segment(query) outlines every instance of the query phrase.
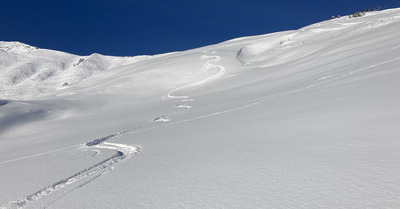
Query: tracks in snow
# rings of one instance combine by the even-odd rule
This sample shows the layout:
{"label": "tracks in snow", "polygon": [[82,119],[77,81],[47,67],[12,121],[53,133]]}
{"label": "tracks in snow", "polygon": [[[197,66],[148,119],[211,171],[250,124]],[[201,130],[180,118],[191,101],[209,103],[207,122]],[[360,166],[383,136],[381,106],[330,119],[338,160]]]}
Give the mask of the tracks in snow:
{"label": "tracks in snow", "polygon": [[[115,165],[131,158],[137,153],[141,151],[141,147],[132,146],[124,144],[105,142],[110,139],[121,135],[127,131],[124,131],[92,140],[80,146],[81,148],[88,149],[98,152],[97,148],[98,149],[103,149],[114,150],[115,154],[105,159],[98,163],[84,169],[70,176],[59,181],[23,198],[11,202],[4,206],[0,207],[0,208],[5,209],[18,208],[22,208],[36,201],[38,201],[44,197],[48,197],[49,201],[44,201],[43,205],[47,205],[47,207],[55,202],[70,192],[74,191],[74,190],[83,186],[99,177],[103,174],[113,169]],[[58,198],[50,197],[54,193],[62,189],[67,190],[63,192],[62,196]],[[68,186],[70,191],[68,193]]]}
{"label": "tracks in snow", "polygon": [[[66,195],[75,190],[80,188],[96,179],[105,173],[112,170],[114,166],[131,158],[137,153],[141,151],[141,147],[108,142],[108,140],[124,135],[134,134],[143,131],[151,130],[159,127],[150,128],[139,130],[128,130],[116,133],[89,141],[85,144],[72,146],[38,154],[1,162],[0,164],[3,164],[15,161],[39,156],[67,149],[76,147],[85,149],[89,149],[94,152],[94,157],[98,154],[100,149],[114,150],[115,154],[93,165],[71,175],[39,190],[27,196],[11,202],[5,205],[0,207],[2,209],[6,209],[23,208],[27,206],[47,208]],[[209,77],[200,81],[173,89],[166,94],[167,97],[173,99],[179,99],[181,103],[174,106],[174,108],[183,109],[189,109],[192,107],[184,103],[193,101],[195,100],[183,95],[175,95],[176,92],[183,89],[200,85],[219,78],[225,73],[225,68],[219,65],[212,64],[211,62],[221,61],[219,56],[213,55],[216,52],[210,52],[212,53],[202,55],[201,59],[208,59],[204,64],[207,69],[217,69],[216,73]],[[165,114],[153,120],[156,122],[166,122],[170,121],[168,114]]]}
{"label": "tracks in snow", "polygon": [[215,50],[209,53],[208,51],[204,51],[203,53],[207,53],[209,54],[204,54],[200,57],[203,59],[208,59],[208,60],[205,64],[206,69],[207,68],[213,68],[217,69],[217,72],[213,75],[200,81],[182,86],[174,89],[170,91],[166,94],[167,97],[173,99],[180,99],[185,100],[183,99],[188,99],[188,96],[182,95],[174,95],[174,93],[180,90],[184,89],[201,85],[210,81],[215,80],[221,77],[225,74],[225,70],[226,71],[224,67],[220,65],[213,64],[210,62],[217,62],[221,60],[221,57],[213,54],[215,54]]}
{"label": "tracks in snow", "polygon": [[[175,88],[168,92],[167,92],[165,96],[172,99],[179,99],[181,103],[178,104],[174,106],[174,108],[183,109],[189,109],[193,107],[191,106],[186,104],[185,102],[191,102],[195,100],[188,97],[190,96],[184,95],[176,95],[177,92],[181,90],[189,88],[198,86],[203,84],[220,78],[224,75],[226,70],[223,66],[215,64],[212,63],[217,62],[221,61],[221,57],[213,54],[217,53],[214,51],[211,52],[207,51],[203,51],[204,54],[201,57],[201,59],[207,59],[207,60],[203,66],[207,69],[216,69],[216,72],[211,76],[197,82],[196,82]],[[170,121],[169,117],[169,113],[156,118],[152,121],[157,122],[166,122]]]}
{"label": "tracks in snow", "polygon": [[266,96],[255,99],[242,106],[237,107],[216,112],[204,115],[173,122],[167,124],[152,128],[146,129],[151,130],[158,128],[179,124],[206,118],[211,117],[218,115],[225,114],[245,109],[261,104],[265,102],[269,101],[283,97],[299,93],[307,90],[313,88],[339,80],[353,75],[368,70],[375,68],[379,66],[397,61],[400,61],[400,57],[395,58],[362,68],[347,73],[324,76],[317,79],[318,83],[311,84],[304,87],[286,91],[277,94],[271,95]]}
{"label": "tracks in snow", "polygon": [[[52,204],[62,197],[94,180],[103,174],[113,169],[113,166],[130,159],[137,153],[141,151],[140,147],[123,144],[111,143],[106,141],[119,136],[134,134],[139,132],[148,131],[164,127],[210,117],[249,108],[264,102],[282,97],[294,94],[344,78],[379,66],[400,60],[400,57],[399,57],[353,71],[339,75],[331,75],[322,77],[317,79],[318,83],[308,85],[302,88],[295,89],[274,95],[271,95],[259,98],[249,102],[245,105],[234,108],[208,114],[196,117],[174,122],[154,127],[145,128],[138,130],[129,130],[120,132],[92,140],[79,146],[86,149],[90,149],[95,152],[99,149],[115,150],[115,154],[110,157],[105,159],[98,163],[82,170],[74,174],[21,199],[11,202],[1,208],[22,208],[35,202],[41,200],[45,197],[48,197],[52,202],[46,201],[45,202],[46,207]],[[224,68],[222,66],[214,65],[209,62],[218,60],[218,56],[209,56],[214,59],[211,59],[205,63],[208,65],[218,67],[218,72],[212,77],[196,83],[194,84],[183,86],[186,87],[209,81],[210,80],[218,78],[224,72]],[[38,156],[66,149],[66,148],[56,150],[7,161],[1,162],[1,164]],[[173,93],[184,88],[181,87],[170,91],[167,95],[171,98],[179,98],[186,101],[194,101],[185,96],[173,96]],[[59,191],[58,198],[49,197],[58,191],[63,189],[63,193]],[[166,118],[162,116],[160,118]]]}

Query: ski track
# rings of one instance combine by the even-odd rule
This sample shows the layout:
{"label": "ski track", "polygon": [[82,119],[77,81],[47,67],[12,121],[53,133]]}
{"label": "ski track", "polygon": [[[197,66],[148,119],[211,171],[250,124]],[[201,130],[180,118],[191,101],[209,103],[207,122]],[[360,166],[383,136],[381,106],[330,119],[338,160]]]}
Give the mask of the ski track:
{"label": "ski track", "polygon": [[176,108],[186,109],[190,109],[191,107],[192,106],[182,104],[179,104],[174,106]]}
{"label": "ski track", "polygon": [[169,118],[168,115],[163,115],[159,117],[158,117],[153,120],[155,122],[167,122],[171,120]]}
{"label": "ski track", "polygon": [[167,123],[163,125],[128,132],[124,135],[136,134],[135,133],[153,130],[156,129],[174,125],[188,122],[206,118],[211,117],[218,115],[225,114],[241,110],[255,106],[268,101],[298,93],[313,88],[329,83],[339,80],[352,75],[358,73],[386,64],[396,61],[400,60],[400,57],[386,61],[382,62],[372,65],[347,73],[341,75],[327,76],[317,79],[318,83],[313,84],[300,88],[269,96],[261,97],[250,102],[245,105],[238,107],[221,111],[208,114],[196,117],[186,119],[179,121]]}
{"label": "ski track", "polygon": [[[193,99],[192,99],[185,95],[175,95],[176,92],[187,88],[198,86],[203,84],[220,78],[225,74],[226,70],[223,66],[215,64],[210,63],[213,62],[218,62],[222,59],[221,58],[220,56],[214,55],[217,51],[203,51],[203,55],[199,58],[204,59],[208,59],[204,65],[207,68],[212,68],[217,69],[217,72],[215,73],[211,76],[202,80],[193,83],[178,87],[169,91],[165,96],[168,98],[173,99],[178,99],[182,102],[191,102],[195,100]],[[166,122],[170,121],[168,114],[161,116],[152,120],[155,122]],[[178,104],[174,106],[175,108],[184,109],[188,109],[192,108],[192,106],[185,104]]]}
{"label": "ski track", "polygon": [[[212,62],[217,62],[221,60],[220,56],[213,55],[213,56],[205,54],[200,57],[202,58],[209,58],[209,60],[205,63],[206,67],[217,68],[217,72],[213,75],[200,81],[186,85],[176,88],[170,91],[166,94],[166,97],[173,99],[182,99],[186,100],[190,97],[183,95],[178,96],[174,95],[174,93],[180,90],[184,89],[201,85],[210,81],[215,80],[221,77],[225,74],[226,69],[223,66],[214,64],[210,63]],[[213,51],[209,54],[215,54],[215,51]],[[207,51],[206,51],[202,53],[207,53]]]}
{"label": "ski track", "polygon": [[[34,201],[36,201],[51,194],[52,193],[90,176],[95,176],[90,180],[80,185],[71,192],[91,182],[106,172],[112,170],[114,165],[132,158],[132,156],[141,151],[141,147],[137,147],[124,144],[111,143],[105,141],[118,136],[134,134],[183,123],[233,112],[252,107],[264,102],[305,91],[305,90],[326,84],[352,75],[370,69],[389,63],[400,60],[400,57],[372,65],[347,73],[340,75],[328,76],[322,77],[316,80],[321,82],[313,84],[300,88],[278,94],[263,97],[256,99],[251,102],[239,107],[216,112],[175,122],[165,123],[167,124],[146,128],[142,128],[131,130],[127,130],[92,140],[83,145],[76,145],[41,153],[6,161],[0,162],[2,164],[44,155],[79,146],[86,148],[107,149],[115,150],[116,154],[96,164],[70,176],[55,183],[21,199],[11,202],[0,209],[18,208],[22,208]],[[182,89],[199,85],[218,78],[224,74],[225,68],[221,66],[212,64],[209,62],[220,60],[219,56],[209,56],[213,58],[206,62],[207,65],[219,68],[218,72],[212,76],[201,81],[173,89],[166,94],[167,97],[174,99],[180,99],[188,101],[194,101],[187,96],[174,96],[173,93]],[[45,206],[47,207],[57,201],[58,199]]]}
{"label": "ski track", "polygon": [[[145,129],[133,131],[126,130],[92,140],[82,145],[76,145],[41,153],[11,160],[0,162],[2,164],[44,155],[79,146],[86,148],[97,148],[92,150],[97,155],[99,151],[97,149],[108,149],[115,150],[116,154],[94,165],[72,175],[23,198],[13,201],[2,207],[3,208],[22,208],[33,202],[38,200],[85,178],[89,178],[90,176],[94,176],[90,180],[79,185],[74,189],[71,192],[85,185],[99,177],[104,173],[112,169],[114,165],[132,157],[136,153],[140,152],[141,148],[128,145],[107,142],[109,139],[129,133],[130,134],[153,129]],[[195,100],[183,95],[179,96],[174,95],[175,92],[187,88],[197,86],[222,77],[225,73],[225,67],[210,63],[222,60],[219,56],[214,55],[215,51],[210,53],[210,55],[204,54],[200,57],[203,59],[209,59],[205,64],[206,67],[211,68],[216,68],[217,72],[213,75],[200,81],[173,89],[166,94],[167,97],[173,99],[180,99],[181,102],[190,102]],[[166,114],[154,119],[153,122],[169,122],[170,120],[168,114]],[[184,104],[178,104],[173,107],[184,109],[190,109],[191,106]],[[45,208],[53,204],[64,196],[64,195],[48,204]],[[170,125],[177,124],[175,123],[170,123]],[[208,53],[206,50],[202,53]],[[153,127],[154,128],[162,127],[163,126]]]}
{"label": "ski track", "polygon": [[[104,149],[115,150],[116,152],[112,157],[107,158],[96,164],[82,170],[72,175],[57,182],[23,198],[11,202],[6,205],[1,207],[3,209],[22,208],[33,202],[38,200],[66,187],[84,179],[92,177],[92,178],[73,189],[71,192],[91,182],[106,172],[112,170],[114,165],[127,160],[133,157],[137,153],[141,151],[141,148],[124,144],[106,142],[107,140],[116,137],[128,131],[123,131],[103,137],[92,140],[82,145],[78,145],[82,148],[91,149],[97,153],[99,149]],[[38,154],[16,159],[8,161],[10,162],[51,153],[73,147],[77,147],[76,146],[72,146]],[[45,207],[47,207],[62,198],[58,198]]]}

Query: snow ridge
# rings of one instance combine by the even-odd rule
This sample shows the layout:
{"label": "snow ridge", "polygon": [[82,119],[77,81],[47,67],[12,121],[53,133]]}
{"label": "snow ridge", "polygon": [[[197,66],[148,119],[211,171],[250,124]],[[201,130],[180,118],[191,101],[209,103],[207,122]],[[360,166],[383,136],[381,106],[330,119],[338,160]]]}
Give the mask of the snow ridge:
{"label": "snow ridge", "polygon": [[131,64],[149,59],[153,56],[118,57],[108,56],[95,53],[88,56],[80,56],[58,51],[37,48],[29,45],[17,42],[0,42],[0,99],[24,99],[50,92],[63,88],[67,88],[88,78],[103,71],[112,69]]}
{"label": "snow ridge", "polygon": [[8,52],[17,53],[29,53],[35,50],[39,50],[37,49],[39,48],[32,46],[19,42],[8,42],[0,41],[0,50],[3,50]]}

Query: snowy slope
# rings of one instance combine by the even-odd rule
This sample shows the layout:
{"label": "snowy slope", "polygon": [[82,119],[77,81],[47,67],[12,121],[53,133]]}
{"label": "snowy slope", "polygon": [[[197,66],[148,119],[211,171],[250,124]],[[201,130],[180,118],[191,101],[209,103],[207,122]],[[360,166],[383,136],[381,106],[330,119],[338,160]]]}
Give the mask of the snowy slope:
{"label": "snowy slope", "polygon": [[[197,49],[151,57],[114,58],[97,55],[74,67],[81,57],[73,55],[27,47],[4,47],[7,43],[2,43],[1,58],[2,99],[0,105],[0,207],[9,208],[396,208],[400,207],[400,181],[397,176],[400,171],[400,81],[400,8],[378,12],[371,12],[360,18],[344,17],[315,24],[296,30],[236,39]],[[39,74],[47,72],[49,63],[57,69],[48,79],[41,80]],[[24,86],[32,86],[32,92],[24,92]],[[81,72],[87,76],[75,76],[74,72]],[[60,88],[65,81],[70,84]]]}
{"label": "snowy slope", "polygon": [[0,71],[1,75],[0,90],[0,98],[5,99],[24,99],[70,85],[85,79],[99,72],[150,58],[150,56],[126,57],[114,57],[97,54],[93,54],[89,56],[79,56],[57,51],[41,49],[17,42],[0,42]]}

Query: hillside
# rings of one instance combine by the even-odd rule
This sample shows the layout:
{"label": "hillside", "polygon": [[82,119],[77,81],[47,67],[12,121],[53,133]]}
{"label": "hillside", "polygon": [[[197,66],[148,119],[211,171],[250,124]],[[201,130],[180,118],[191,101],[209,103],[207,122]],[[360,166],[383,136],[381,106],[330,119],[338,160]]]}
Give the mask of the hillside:
{"label": "hillside", "polygon": [[151,56],[123,57],[118,57],[106,56],[98,54],[94,54],[87,56],[79,56],[57,51],[42,49],[17,42],[0,42],[0,74],[1,72],[0,94],[2,99],[25,99],[45,93],[53,91],[69,85],[74,84],[100,72],[114,68],[134,63],[143,60],[151,58]]}
{"label": "hillside", "polygon": [[249,208],[396,208],[400,206],[400,181],[397,176],[400,171],[400,81],[400,8],[370,13],[356,18],[343,17],[314,24],[300,29],[257,36],[239,38],[214,45],[186,51],[152,56],[126,57],[113,57],[96,54],[84,57],[50,50],[41,49],[17,42],[0,42],[0,208]]}

